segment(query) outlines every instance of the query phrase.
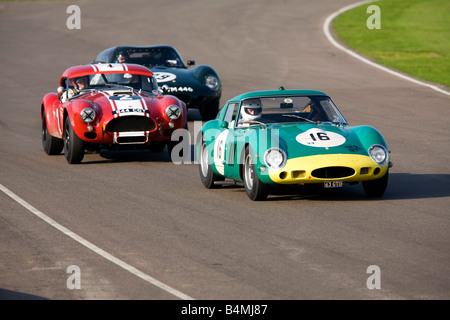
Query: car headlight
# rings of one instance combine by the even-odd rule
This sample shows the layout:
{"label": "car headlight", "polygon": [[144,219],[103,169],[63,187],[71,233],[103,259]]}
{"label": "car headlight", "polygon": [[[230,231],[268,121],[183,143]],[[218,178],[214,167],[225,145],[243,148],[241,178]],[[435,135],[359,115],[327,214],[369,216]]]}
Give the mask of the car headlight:
{"label": "car headlight", "polygon": [[80,112],[80,116],[82,120],[86,123],[91,123],[95,118],[95,111],[91,108],[85,108]]}
{"label": "car headlight", "polygon": [[219,85],[219,79],[216,77],[212,75],[208,75],[205,80],[205,85],[212,90],[216,89]]}
{"label": "car headlight", "polygon": [[167,107],[165,111],[166,115],[169,119],[174,120],[178,119],[181,115],[181,109],[179,106],[175,105],[171,105]]}
{"label": "car headlight", "polygon": [[282,149],[278,148],[270,148],[265,152],[264,159],[265,162],[268,167],[274,170],[279,170],[283,168],[285,166],[287,158],[286,154]]}
{"label": "car headlight", "polygon": [[387,165],[389,160],[388,151],[385,147],[381,145],[377,144],[373,145],[369,148],[368,153],[370,156],[378,165],[383,166]]}

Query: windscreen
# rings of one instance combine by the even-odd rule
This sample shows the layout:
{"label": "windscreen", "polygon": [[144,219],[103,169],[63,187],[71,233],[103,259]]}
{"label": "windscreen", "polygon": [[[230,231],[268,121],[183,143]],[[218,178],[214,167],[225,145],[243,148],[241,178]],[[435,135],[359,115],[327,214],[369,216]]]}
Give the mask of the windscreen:
{"label": "windscreen", "polygon": [[69,89],[76,89],[79,91],[83,90],[96,89],[107,87],[132,87],[133,89],[146,91],[151,92],[158,89],[156,81],[152,76],[135,74],[129,73],[107,73],[103,74],[99,74],[89,75],[81,77],[69,79],[68,86],[69,84]]}
{"label": "windscreen", "polygon": [[253,98],[242,100],[237,125],[265,123],[263,124],[279,123],[302,122],[327,122],[344,124],[347,122],[330,98],[326,96],[278,96],[272,97]]}

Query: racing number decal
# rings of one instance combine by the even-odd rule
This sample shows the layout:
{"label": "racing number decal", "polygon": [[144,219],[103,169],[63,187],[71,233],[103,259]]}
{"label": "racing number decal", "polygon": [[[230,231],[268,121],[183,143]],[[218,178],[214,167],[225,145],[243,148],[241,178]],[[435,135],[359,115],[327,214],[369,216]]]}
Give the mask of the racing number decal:
{"label": "racing number decal", "polygon": [[192,87],[171,87],[166,84],[160,87],[162,88],[164,92],[192,92],[194,91]]}
{"label": "racing number decal", "polygon": [[176,79],[176,75],[171,73],[165,72],[154,72],[154,76],[157,82],[159,83],[172,81]]}
{"label": "racing number decal", "polygon": [[226,130],[222,132],[221,132],[217,138],[214,145],[214,162],[215,166],[219,173],[223,175],[224,174],[225,152],[225,142],[226,142],[229,131],[230,130]]}
{"label": "racing number decal", "polygon": [[299,143],[307,146],[316,147],[331,147],[338,146],[345,143],[346,139],[342,135],[329,131],[325,131],[321,129],[315,128],[307,131],[297,136],[296,139]]}
{"label": "racing number decal", "polygon": [[322,140],[322,141],[329,140],[330,140],[330,139],[326,132],[318,132],[317,134],[316,132],[317,138],[317,140],[314,133],[311,133],[310,136],[313,141]]}

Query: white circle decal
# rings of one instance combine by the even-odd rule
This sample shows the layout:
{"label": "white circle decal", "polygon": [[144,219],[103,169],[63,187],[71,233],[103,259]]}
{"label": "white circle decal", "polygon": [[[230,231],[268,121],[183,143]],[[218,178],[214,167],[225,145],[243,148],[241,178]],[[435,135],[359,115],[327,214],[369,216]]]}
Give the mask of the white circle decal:
{"label": "white circle decal", "polygon": [[224,174],[225,152],[225,142],[226,142],[229,131],[230,130],[226,130],[222,132],[221,132],[216,139],[214,146],[214,162],[216,169],[220,172],[218,173]]}
{"label": "white circle decal", "polygon": [[165,72],[154,72],[154,76],[157,82],[159,83],[163,82],[167,82],[172,81],[176,79],[176,75],[171,73]]}
{"label": "white circle decal", "polygon": [[307,146],[316,147],[333,147],[338,146],[342,144],[346,141],[345,137],[339,134],[332,132],[323,130],[321,129],[315,128],[307,131],[297,136],[296,139],[299,143]]}

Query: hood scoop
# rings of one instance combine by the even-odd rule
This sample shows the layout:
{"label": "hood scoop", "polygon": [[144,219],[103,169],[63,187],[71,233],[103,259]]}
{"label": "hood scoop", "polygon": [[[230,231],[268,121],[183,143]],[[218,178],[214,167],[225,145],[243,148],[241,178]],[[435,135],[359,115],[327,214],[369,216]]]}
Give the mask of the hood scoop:
{"label": "hood scoop", "polygon": [[140,96],[136,95],[132,92],[128,91],[114,91],[116,92],[112,92],[110,96],[108,97],[110,100],[121,101],[128,101],[139,100],[143,99]]}
{"label": "hood scoop", "polygon": [[113,96],[122,96],[124,95],[133,96],[134,93],[131,91],[115,91],[113,94]]}

